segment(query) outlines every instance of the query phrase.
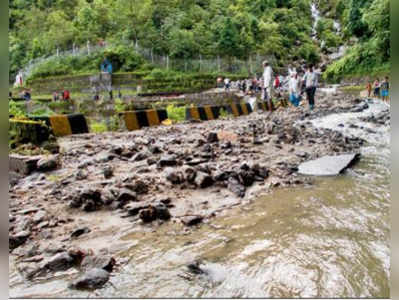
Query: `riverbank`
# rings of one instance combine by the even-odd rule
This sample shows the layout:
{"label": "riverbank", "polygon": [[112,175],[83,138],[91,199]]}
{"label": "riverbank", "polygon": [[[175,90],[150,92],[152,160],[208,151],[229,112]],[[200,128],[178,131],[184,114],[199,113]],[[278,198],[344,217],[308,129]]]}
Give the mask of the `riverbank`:
{"label": "riverbank", "polygon": [[[369,107],[364,100],[338,93],[334,95],[318,95],[316,109],[310,113],[306,107],[281,109],[271,115],[261,112],[234,119],[179,124],[166,127],[151,128],[128,133],[107,133],[99,135],[91,134],[67,137],[60,140],[61,150],[58,160],[60,167],[56,170],[44,173],[36,173],[21,180],[10,188],[10,237],[25,232],[25,242],[10,253],[10,284],[16,284],[33,270],[46,264],[55,253],[78,247],[85,253],[93,252],[97,255],[109,255],[116,257],[116,270],[129,262],[121,255],[136,245],[125,236],[140,232],[154,235],[169,223],[175,224],[176,235],[189,235],[198,230],[195,224],[210,223],[221,214],[226,214],[228,208],[245,205],[279,187],[311,186],[314,179],[300,176],[296,173],[297,166],[302,162],[326,155],[353,152],[357,152],[365,142],[359,138],[349,138],[334,130],[315,128],[310,120],[335,113],[350,112],[361,112]],[[44,280],[57,280],[58,276],[74,279],[82,268],[68,268],[67,273],[47,273]]]}

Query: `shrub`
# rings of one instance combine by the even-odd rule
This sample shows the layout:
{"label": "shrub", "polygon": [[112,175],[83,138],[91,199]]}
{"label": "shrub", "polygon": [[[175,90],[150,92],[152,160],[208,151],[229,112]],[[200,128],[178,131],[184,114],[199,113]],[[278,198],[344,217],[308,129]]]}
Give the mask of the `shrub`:
{"label": "shrub", "polygon": [[169,119],[176,122],[180,122],[185,120],[185,115],[186,107],[184,106],[180,106],[180,107],[173,104],[169,104],[167,107],[167,111],[168,117]]}
{"label": "shrub", "polygon": [[16,102],[12,100],[10,100],[9,103],[9,115],[12,115],[17,119],[25,118],[26,116],[26,115],[23,109],[21,108],[26,105],[25,104],[24,102]]}
{"label": "shrub", "polygon": [[116,100],[115,98],[115,111],[117,112],[121,112],[126,111],[126,105],[121,99],[117,98]]}
{"label": "shrub", "polygon": [[102,133],[107,131],[107,127],[105,123],[103,122],[92,122],[90,125],[90,132],[97,133]]}
{"label": "shrub", "polygon": [[231,115],[228,111],[223,108],[222,108],[219,113],[219,118],[225,119],[231,116]]}
{"label": "shrub", "polygon": [[[92,53],[89,55],[84,54],[78,55],[55,56],[47,59],[35,66],[27,80],[29,81],[33,79],[70,74],[76,74],[96,72],[100,70],[100,66],[105,56],[112,62],[114,72],[122,71],[124,72],[136,70],[145,63],[144,59],[131,48],[126,46],[111,46]],[[147,64],[146,69],[150,68]]]}

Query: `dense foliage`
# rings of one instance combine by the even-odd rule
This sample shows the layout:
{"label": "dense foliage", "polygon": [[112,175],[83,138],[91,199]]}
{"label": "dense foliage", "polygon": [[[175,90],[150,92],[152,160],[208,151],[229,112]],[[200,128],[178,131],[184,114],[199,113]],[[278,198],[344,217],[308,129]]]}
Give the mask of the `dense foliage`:
{"label": "dense foliage", "polygon": [[[108,53],[116,63],[115,70],[120,71],[131,71],[148,67],[147,63],[128,46],[137,44],[155,54],[167,55],[175,59],[192,59],[221,57],[228,60],[235,58],[246,61],[257,55],[273,57],[280,66],[292,61],[320,62],[323,53],[344,43],[352,46],[346,57],[332,65],[327,72],[328,78],[336,79],[344,75],[366,72],[386,66],[390,56],[389,31],[389,0],[9,0],[9,14],[10,22],[9,40],[10,60],[10,75],[12,76],[32,59],[55,54],[57,49],[64,50],[75,47],[83,47],[89,42],[92,47],[106,40],[112,46]],[[100,51],[84,57],[76,56],[61,57],[43,64],[33,72],[36,77],[42,77],[61,74],[91,72],[98,69],[99,64],[105,53]],[[323,41],[321,48],[319,42],[311,38],[313,21],[310,8],[312,2],[316,3],[321,12],[322,16],[316,27],[317,40]],[[338,21],[341,28],[337,29],[334,21]]]}
{"label": "dense foliage", "polygon": [[344,57],[330,65],[324,75],[327,80],[334,81],[338,81],[345,77],[357,77],[389,74],[390,66],[390,0],[352,0],[348,3],[341,0],[343,9],[342,20],[345,25],[345,31],[346,39],[350,41],[351,37],[355,37],[356,41],[349,49]]}
{"label": "dense foliage", "polygon": [[[309,60],[315,62],[319,60],[319,49],[317,43],[311,39],[312,18],[310,11],[310,0],[10,0],[10,52],[11,74],[13,74],[30,60],[39,57],[56,53],[57,49],[71,49],[72,45],[85,46],[88,41],[93,45],[97,45],[101,39],[113,44],[123,43],[123,45],[137,43],[144,48],[152,50],[154,54],[168,55],[172,58],[180,58],[217,57],[247,59],[252,55],[271,56],[282,62],[299,59]],[[76,71],[76,68],[89,69],[92,64],[98,64],[98,57],[93,57],[83,61],[60,61],[56,71],[48,73],[67,72],[62,68],[70,68]],[[132,63],[124,64],[124,70],[130,71],[137,68],[137,62],[135,58]]]}

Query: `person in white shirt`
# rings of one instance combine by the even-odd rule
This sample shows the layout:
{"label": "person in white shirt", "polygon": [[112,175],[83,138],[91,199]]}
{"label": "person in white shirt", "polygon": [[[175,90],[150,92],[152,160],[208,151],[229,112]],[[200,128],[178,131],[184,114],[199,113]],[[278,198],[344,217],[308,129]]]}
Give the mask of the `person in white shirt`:
{"label": "person in white shirt", "polygon": [[292,67],[292,65],[289,65],[288,68],[288,75],[291,76],[292,74],[296,74],[297,72],[295,67]]}
{"label": "person in white shirt", "polygon": [[302,81],[305,86],[305,92],[306,92],[309,104],[310,110],[313,110],[315,102],[315,94],[318,84],[318,73],[314,71],[314,69],[313,65],[309,65],[308,69],[304,76]]}
{"label": "person in white shirt", "polygon": [[268,61],[267,60],[263,62],[264,71],[263,74],[263,87],[264,97],[263,99],[268,103],[269,109],[269,110],[273,110],[273,105],[271,97],[272,97],[272,83],[273,71]]}
{"label": "person in white shirt", "polygon": [[299,99],[300,95],[299,82],[297,73],[293,72],[292,74],[291,72],[290,78],[288,83],[289,87],[290,102],[296,107],[298,107],[299,106],[300,98]]}
{"label": "person in white shirt", "polygon": [[225,86],[225,90],[228,91],[230,87],[230,82],[229,78],[225,78],[224,81]]}

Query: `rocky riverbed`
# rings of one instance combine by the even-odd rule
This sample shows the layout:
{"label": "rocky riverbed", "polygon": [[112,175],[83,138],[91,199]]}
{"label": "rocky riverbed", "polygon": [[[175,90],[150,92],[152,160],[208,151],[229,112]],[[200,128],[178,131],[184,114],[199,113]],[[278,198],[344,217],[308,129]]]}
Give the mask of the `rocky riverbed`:
{"label": "rocky riverbed", "polygon": [[[70,278],[70,288],[95,290],[105,284],[114,270],[123,266],[127,261],[114,258],[115,254],[131,247],[130,242],[118,239],[130,232],[155,232],[167,222],[179,224],[179,234],[189,234],[203,223],[209,223],[223,211],[236,206],[244,205],[275,188],[302,185],[312,185],[313,178],[298,175],[297,170],[300,163],[326,155],[356,153],[365,142],[361,138],[345,136],[339,132],[328,129],[318,129],[313,126],[311,120],[334,113],[349,112],[361,112],[369,107],[364,100],[338,93],[334,95],[319,95],[315,111],[309,112],[306,105],[299,108],[282,108],[272,113],[257,112],[245,117],[203,122],[192,122],[122,133],[91,134],[71,136],[60,140],[61,151],[59,155],[40,160],[38,172],[9,184],[10,208],[9,213],[10,229],[10,257],[13,273],[32,281],[63,276]],[[385,113],[366,121],[376,123],[389,122],[389,113]]]}

